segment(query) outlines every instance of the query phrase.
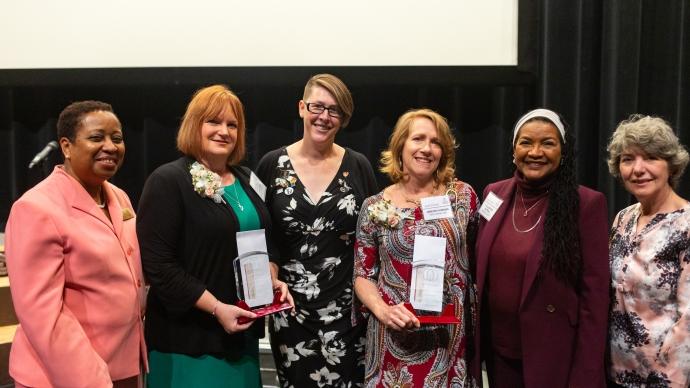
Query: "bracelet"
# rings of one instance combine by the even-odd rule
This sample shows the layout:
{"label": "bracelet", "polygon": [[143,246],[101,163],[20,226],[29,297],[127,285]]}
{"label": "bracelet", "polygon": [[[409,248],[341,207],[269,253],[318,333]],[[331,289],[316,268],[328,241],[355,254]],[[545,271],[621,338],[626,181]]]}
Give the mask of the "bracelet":
{"label": "bracelet", "polygon": [[216,315],[216,311],[218,306],[220,302],[217,299],[216,301],[213,308],[211,312],[211,315],[215,317]]}

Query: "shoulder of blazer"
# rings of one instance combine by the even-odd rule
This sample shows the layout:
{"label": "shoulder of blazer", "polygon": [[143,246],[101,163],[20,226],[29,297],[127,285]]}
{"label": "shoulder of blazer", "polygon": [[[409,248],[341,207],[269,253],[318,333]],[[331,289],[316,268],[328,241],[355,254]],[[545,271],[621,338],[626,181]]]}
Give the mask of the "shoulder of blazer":
{"label": "shoulder of blazer", "polygon": [[503,190],[508,186],[510,185],[513,179],[512,177],[510,178],[499,181],[491,183],[484,188],[483,194],[483,198],[484,200],[487,194],[492,191],[495,193]]}
{"label": "shoulder of blazer", "polygon": [[604,196],[604,194],[600,192],[585,186],[579,185],[578,188],[578,193],[581,201],[588,201],[600,196]]}

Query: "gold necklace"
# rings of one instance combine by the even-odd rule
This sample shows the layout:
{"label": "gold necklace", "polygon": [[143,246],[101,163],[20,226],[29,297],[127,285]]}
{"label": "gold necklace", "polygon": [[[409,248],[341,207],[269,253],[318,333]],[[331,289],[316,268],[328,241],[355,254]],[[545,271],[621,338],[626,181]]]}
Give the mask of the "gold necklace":
{"label": "gold necklace", "polygon": [[537,221],[534,225],[529,228],[525,230],[521,230],[517,228],[515,221],[515,212],[516,202],[518,201],[514,201],[514,203],[512,211],[512,224],[514,228],[515,231],[521,233],[527,233],[533,230],[540,223],[541,219],[542,216],[540,215]]}
{"label": "gold necklace", "polygon": [[[421,200],[422,196],[416,199],[408,197],[405,192],[404,186],[400,183],[400,188],[401,194],[404,200],[409,203],[419,206],[421,205]],[[438,184],[435,184],[431,193],[429,194],[432,196],[435,194],[438,189]]]}
{"label": "gold necklace", "polygon": [[[528,212],[530,211],[545,198],[547,197],[545,196],[536,201],[533,205],[528,208],[527,207],[521,190],[518,189],[518,193],[519,193],[524,210],[523,214],[523,218],[528,216]],[[546,193],[548,194],[548,190]]]}

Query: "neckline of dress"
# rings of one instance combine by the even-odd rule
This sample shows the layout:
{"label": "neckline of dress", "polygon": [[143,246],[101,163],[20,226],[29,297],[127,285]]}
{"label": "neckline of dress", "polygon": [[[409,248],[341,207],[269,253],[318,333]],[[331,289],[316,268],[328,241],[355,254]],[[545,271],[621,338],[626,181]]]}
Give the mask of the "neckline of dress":
{"label": "neckline of dress", "polygon": [[345,165],[345,161],[349,154],[349,150],[347,147],[343,147],[344,151],[337,170],[332,178],[329,182],[321,196],[320,196],[318,201],[314,201],[305,185],[297,172],[294,167],[293,162],[287,150],[287,146],[283,146],[283,152],[290,164],[290,168],[294,173],[297,179],[297,183],[303,187],[304,193],[309,199],[313,206],[317,206],[321,202],[324,197],[324,193],[329,192],[329,190],[341,173],[341,172]]}

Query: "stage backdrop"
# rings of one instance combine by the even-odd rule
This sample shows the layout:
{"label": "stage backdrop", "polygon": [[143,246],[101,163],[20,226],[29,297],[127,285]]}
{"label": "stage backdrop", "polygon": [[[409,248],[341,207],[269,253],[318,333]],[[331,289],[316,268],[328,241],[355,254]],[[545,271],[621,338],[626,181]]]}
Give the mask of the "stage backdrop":
{"label": "stage backdrop", "polygon": [[[338,142],[366,154],[375,166],[397,117],[409,108],[430,107],[449,118],[459,143],[457,162],[458,176],[480,192],[487,183],[512,175],[510,141],[513,122],[527,110],[541,105],[563,113],[577,137],[580,182],[606,193],[611,215],[630,203],[630,197],[608,174],[605,162],[605,145],[617,122],[636,112],[662,116],[672,124],[685,144],[690,144],[690,79],[689,70],[690,7],[685,0],[568,1],[522,0],[514,9],[518,10],[517,35],[516,64],[419,64],[420,53],[426,53],[424,42],[400,46],[410,63],[350,65],[354,63],[325,62],[287,66],[276,63],[264,66],[215,64],[206,66],[144,64],[139,67],[118,68],[95,65],[91,68],[15,68],[0,69],[0,222],[4,223],[12,202],[51,170],[56,158],[32,171],[27,170],[28,161],[49,141],[55,139],[55,121],[62,107],[79,99],[100,99],[112,103],[124,126],[127,149],[124,166],[112,181],[125,189],[136,203],[147,175],[159,165],[178,157],[173,143],[183,109],[196,88],[213,83],[225,83],[235,90],[246,105],[249,144],[247,165],[252,166],[266,151],[294,141],[301,136],[301,123],[297,114],[297,104],[308,76],[322,71],[337,74],[352,88],[356,106],[352,124],[338,135]],[[303,40],[299,49],[307,58],[325,58],[343,46],[328,39],[327,28],[313,30],[323,39]],[[479,58],[483,46],[464,48],[447,42],[433,50],[460,50]],[[82,34],[61,38],[76,43],[87,34],[100,34],[85,28]],[[690,186],[686,177],[679,186],[682,195],[690,198]],[[97,41],[92,44],[116,48],[127,42]],[[309,12],[291,23],[303,25],[315,18]],[[389,35],[373,36],[374,48],[386,43]],[[0,47],[7,47],[7,39],[20,39],[4,33],[0,35]],[[359,26],[354,15],[343,29],[355,30]],[[228,18],[228,43],[233,43],[232,18]],[[481,30],[469,38],[482,40]],[[387,182],[383,176],[378,176],[382,188]],[[181,50],[175,54],[181,58],[189,55]],[[443,24],[465,20],[460,16]],[[317,23],[328,26],[329,17]],[[0,10],[4,23],[9,14]],[[385,8],[371,11],[385,14]],[[111,28],[129,27],[126,23]],[[433,17],[415,10],[421,16]]]}

